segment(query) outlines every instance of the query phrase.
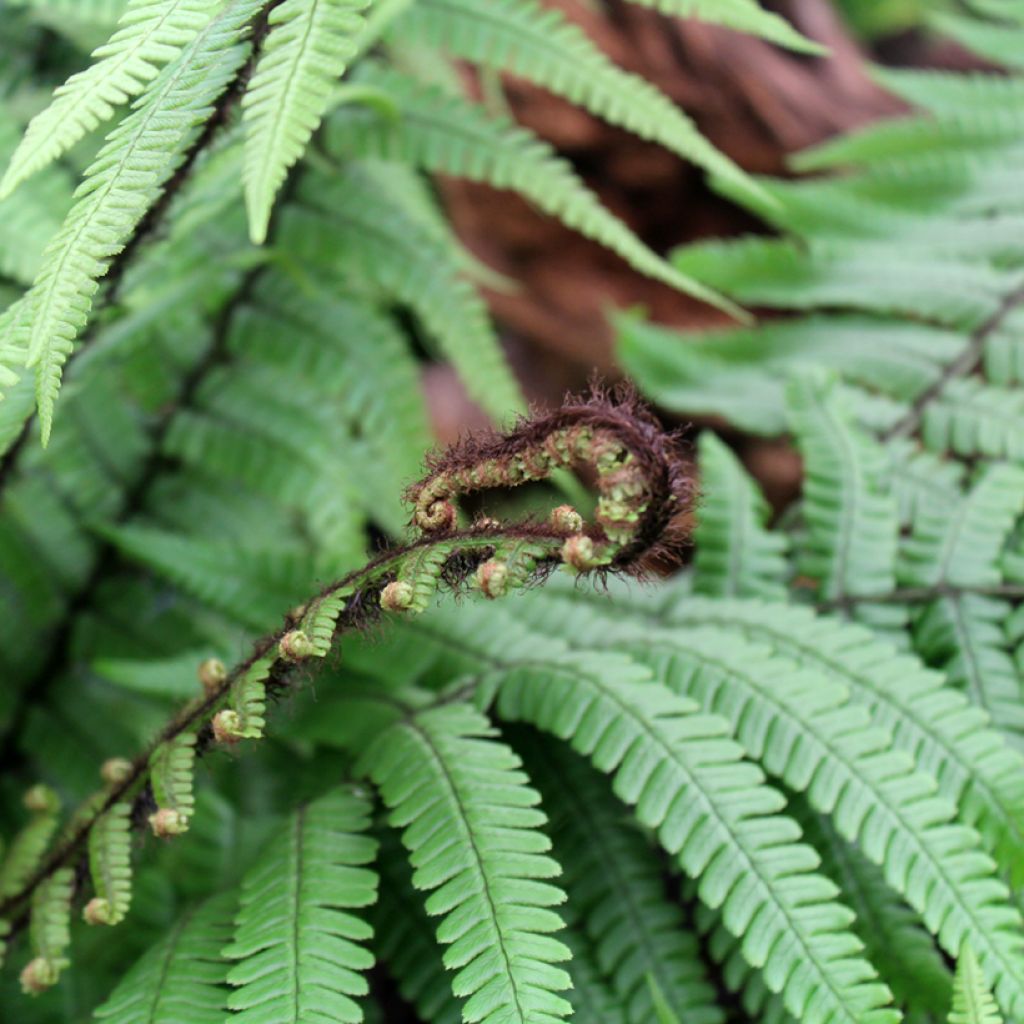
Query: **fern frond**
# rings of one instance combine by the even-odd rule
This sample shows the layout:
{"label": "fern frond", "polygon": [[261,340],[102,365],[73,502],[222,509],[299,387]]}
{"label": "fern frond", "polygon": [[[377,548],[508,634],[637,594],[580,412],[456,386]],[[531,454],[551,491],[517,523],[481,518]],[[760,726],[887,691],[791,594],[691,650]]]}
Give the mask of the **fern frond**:
{"label": "fern frond", "polygon": [[953,254],[938,253],[926,260],[889,242],[811,239],[799,245],[790,240],[751,238],[732,243],[699,243],[674,252],[672,262],[679,271],[731,296],[739,302],[800,310],[831,307],[885,314],[907,314],[928,319],[943,325],[971,330],[995,313],[1004,295],[1017,283],[1017,272],[990,266]]}
{"label": "fern frond", "polygon": [[967,458],[982,456],[1024,463],[1024,395],[1020,390],[993,386],[976,379],[952,380],[936,400],[928,404],[923,416],[922,435],[925,445],[937,452],[951,451]]}
{"label": "fern frond", "polygon": [[695,531],[694,590],[699,593],[728,597],[758,597],[778,599],[784,597],[787,568],[785,560],[786,538],[767,529],[768,506],[755,483],[729,448],[709,430],[700,434],[698,446],[702,498]]}
{"label": "fern frond", "polygon": [[433,1024],[462,1024],[461,1002],[453,995],[436,939],[435,930],[412,884],[411,873],[405,853],[392,830],[386,830],[381,840],[378,868],[381,879],[380,895],[372,915],[374,930],[374,948],[379,959],[394,978],[404,999],[415,1008],[420,1018]]}
{"label": "fern frond", "polygon": [[25,795],[23,803],[31,815],[31,819],[15,836],[9,843],[0,866],[0,898],[8,896],[19,888],[37,868],[57,828],[60,803],[56,793],[48,787],[38,785],[31,788]]}
{"label": "fern frond", "polygon": [[861,947],[848,928],[853,915],[835,900],[837,889],[815,872],[819,858],[799,841],[799,828],[782,814],[782,795],[764,785],[761,769],[743,761],[740,748],[726,736],[727,724],[653,682],[647,670],[620,656],[578,654],[505,670],[498,694],[498,712],[505,718],[527,721],[564,739],[602,770],[614,774],[615,794],[634,807],[641,822],[655,830],[661,843],[698,882],[699,897],[712,907],[722,907],[727,928],[742,939],[744,956],[763,971],[768,987],[783,994],[790,1011],[804,1023],[847,1021],[861,1023],[896,1020],[894,1011],[884,1008],[890,996],[861,955]]}
{"label": "fern frond", "polygon": [[588,943],[572,929],[568,928],[563,937],[573,956],[568,966],[572,982],[570,998],[573,1008],[572,1020],[578,1024],[630,1024],[621,1000],[616,996],[596,965],[593,952]]}
{"label": "fern frond", "polygon": [[149,818],[149,824],[157,836],[176,835],[187,831],[195,806],[193,787],[196,735],[190,732],[183,732],[159,745],[150,757],[150,778],[157,809]]}
{"label": "fern frond", "polygon": [[376,900],[377,875],[367,867],[375,858],[377,842],[364,835],[370,823],[370,804],[353,788],[340,788],[296,811],[244,880],[233,939],[223,955],[234,962],[226,981],[236,989],[227,997],[232,1019],[240,1024],[297,1024],[301,1021],[336,1021],[358,1024],[364,1017],[356,998],[369,992],[363,973],[373,965],[373,957],[365,947],[373,932],[357,912]]}
{"label": "fern frond", "polygon": [[269,16],[270,32],[242,102],[246,141],[246,155],[243,178],[252,241],[259,245],[265,241],[274,199],[289,169],[299,159],[327,109],[335,81],[341,77],[355,53],[354,40],[364,23],[361,13],[370,0],[287,0],[273,9]]}
{"label": "fern frond", "polygon": [[855,929],[864,942],[873,963],[878,964],[884,978],[891,987],[898,1005],[907,1012],[927,1012],[939,1017],[948,1005],[952,986],[950,973],[931,937],[921,924],[920,920],[888,885],[881,871],[854,846],[839,835],[831,821],[807,808],[796,809],[791,802],[791,810],[823,859],[823,869],[837,884],[857,916]]}
{"label": "fern frond", "polygon": [[843,689],[782,659],[773,662],[764,647],[743,648],[732,634],[697,631],[659,636],[646,631],[629,645],[635,654],[654,666],[672,689],[700,700],[706,708],[730,718],[744,747],[790,787],[807,793],[812,806],[833,816],[837,829],[883,869],[887,880],[918,912],[948,952],[968,939],[979,946],[987,976],[997,983],[1001,1000],[1010,1008],[1024,1003],[1024,923],[996,876],[994,863],[978,848],[978,837],[972,828],[950,824],[955,806],[934,796],[935,781],[917,771],[910,756],[892,751],[887,734],[871,726],[867,710],[848,705]]}
{"label": "fern frond", "polygon": [[114,115],[116,108],[142,92],[158,73],[160,67],[175,59],[182,49],[201,31],[216,10],[205,0],[132,0],[125,10],[111,39],[92,54],[94,62],[85,70],[76,74],[56,90],[52,102],[31,121],[0,182],[0,200],[11,194],[20,183],[52,162],[77,143],[81,138]]}
{"label": "fern frond", "polygon": [[130,969],[107,1000],[95,1012],[96,1019],[112,1024],[181,1024],[186,1020],[191,1024],[223,1024],[226,1014],[224,981],[229,966],[220,953],[231,934],[231,921],[238,897],[233,893],[224,893],[181,915],[162,940],[144,954]]}
{"label": "fern frond", "polygon": [[684,335],[627,314],[617,316],[619,357],[645,390],[663,405],[674,410],[722,415],[742,428],[758,434],[781,434],[787,430],[784,395],[787,382],[794,371],[815,364],[839,371],[846,380],[903,402],[915,398],[938,381],[943,368],[963,353],[966,343],[962,334],[933,325],[858,315],[809,316],[763,323],[755,330],[718,330]]}
{"label": "fern frond", "polygon": [[781,16],[764,9],[754,0],[629,0],[639,5],[653,8],[667,15],[684,18],[693,18],[757,36],[797,51],[820,56],[826,52],[821,46],[799,33]]}
{"label": "fern frond", "polygon": [[[1015,886],[1024,878],[1024,767],[1019,756],[993,730],[985,728],[985,713],[973,707],[936,672],[925,669],[916,659],[895,651],[861,627],[815,616],[810,610],[755,602],[720,602],[685,598],[664,602],[657,615],[638,618],[638,622],[697,627],[707,625],[735,631],[845,685],[852,701],[870,709],[874,725],[891,733],[895,745],[914,757],[920,767],[937,778],[941,795],[958,807],[961,819],[977,828],[1004,871],[1008,871]],[[628,614],[628,607],[616,603],[616,616]]]}
{"label": "fern frond", "polygon": [[952,1006],[948,1020],[949,1024],[1002,1024],[1002,1020],[970,944],[965,944],[959,955],[953,991]]}
{"label": "fern frond", "polygon": [[935,12],[930,19],[938,30],[954,39],[972,52],[1000,66],[1024,70],[1024,25],[1014,26],[989,22],[973,17],[946,12]]}
{"label": "fern frond", "polygon": [[261,8],[259,0],[235,0],[213,19],[159,76],[134,109],[109,136],[76,194],[77,201],[45,252],[42,267],[26,299],[31,321],[24,332],[29,364],[37,367],[37,397],[44,445],[48,441],[62,369],[75,339],[88,319],[95,291],[109,261],[121,248],[177,165],[193,129],[211,113],[211,106],[243,63],[248,47],[240,42],[246,26]]}
{"label": "fern frond", "polygon": [[527,767],[536,764],[544,805],[550,816],[556,856],[566,865],[565,886],[578,928],[588,939],[596,963],[625,1008],[625,1019],[633,1024],[646,1024],[656,1018],[656,1004],[651,983],[682,1020],[699,1024],[721,1024],[724,1018],[700,958],[698,946],[679,909],[665,900],[662,866],[641,833],[624,821],[623,811],[598,775],[577,757],[548,743],[529,745]]}
{"label": "fern frond", "polygon": [[311,208],[290,208],[281,223],[282,244],[299,256],[307,252],[330,251],[336,271],[380,296],[402,302],[416,313],[461,377],[469,393],[496,421],[524,408],[519,389],[507,365],[485,307],[475,289],[461,277],[461,267],[451,251],[383,197],[353,168],[347,173],[329,178],[306,174],[298,190]]}
{"label": "fern frond", "polygon": [[122,921],[130,908],[132,885],[130,825],[131,805],[125,801],[115,804],[102,814],[89,836],[89,865],[96,896],[87,906],[84,915],[87,923],[113,925]]}
{"label": "fern frond", "polygon": [[332,121],[327,133],[331,145],[354,157],[367,156],[412,162],[431,171],[459,176],[518,191],[542,210],[559,218],[568,226],[610,249],[639,271],[702,300],[739,314],[737,308],[684,274],[678,273],[645,245],[601,204],[565,161],[545,143],[525,129],[485,114],[478,106],[384,67],[366,66],[359,80],[379,91],[394,104],[395,114],[383,114],[368,108],[345,107]]}
{"label": "fern frond", "polygon": [[558,993],[569,987],[570,979],[556,964],[570,957],[568,949],[551,935],[563,926],[553,907],[565,901],[564,893],[550,881],[561,869],[547,854],[551,843],[540,830],[546,818],[536,807],[539,795],[528,787],[518,759],[508,747],[494,740],[495,730],[470,706],[454,703],[410,715],[383,732],[364,755],[363,764],[391,811],[390,822],[401,829],[415,869],[413,884],[420,890],[434,890],[426,903],[428,913],[444,917],[436,929],[439,941],[449,946],[443,959],[453,975],[453,993],[464,998],[463,1019],[469,1022],[532,1024],[553,1024],[569,1015],[572,1006]]}
{"label": "fern frond", "polygon": [[61,868],[45,879],[33,894],[30,922],[30,938],[34,957],[23,970],[20,977],[23,991],[28,994],[36,995],[55,984],[70,962],[65,953],[70,942],[70,923],[73,880],[73,869]]}
{"label": "fern frond", "polygon": [[521,76],[647,140],[659,143],[679,156],[731,181],[739,191],[760,193],[752,179],[706,141],[689,118],[663,94],[640,77],[617,68],[582,31],[566,19],[557,9],[545,8],[534,0],[426,0],[415,4],[395,23],[392,34],[401,40],[410,39],[443,49],[452,55]]}
{"label": "fern frond", "polygon": [[[791,422],[803,460],[805,472],[803,511],[807,524],[807,536],[798,553],[799,571],[817,583],[819,595],[825,600],[841,602],[850,597],[889,593],[895,589],[898,528],[896,500],[887,485],[888,465],[882,445],[855,427],[836,392],[835,381],[809,372],[795,376],[788,391]],[[900,605],[859,605],[855,611],[876,626],[899,626],[906,616]]]}

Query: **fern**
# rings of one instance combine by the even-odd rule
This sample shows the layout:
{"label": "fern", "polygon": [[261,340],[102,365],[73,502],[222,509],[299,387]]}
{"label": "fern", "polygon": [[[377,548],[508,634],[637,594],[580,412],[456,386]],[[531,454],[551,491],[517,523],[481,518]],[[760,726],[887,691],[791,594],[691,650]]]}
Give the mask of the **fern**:
{"label": "fern", "polygon": [[704,140],[690,120],[660,93],[641,79],[615,67],[584,34],[554,10],[544,9],[533,0],[503,0],[485,5],[476,0],[430,0],[412,5],[407,13],[398,19],[391,33],[399,39],[425,42],[465,59],[515,73],[541,85],[642,138],[649,139],[713,172],[734,180],[739,188],[754,188],[748,177]]}
{"label": "fern", "polygon": [[722,596],[775,598],[785,593],[784,579],[786,568],[783,555],[785,538],[765,530],[768,507],[754,485],[729,449],[710,432],[703,432],[699,440],[700,463],[704,496],[695,535],[697,546],[694,569],[694,587],[698,592]]}
{"label": "fern", "polygon": [[108,260],[120,249],[145,212],[152,192],[165,182],[179,162],[187,137],[209,112],[211,103],[224,89],[245,58],[245,49],[234,42],[237,33],[260,8],[256,0],[239,0],[211,22],[160,75],[131,114],[116,128],[88,171],[76,203],[44,254],[42,267],[26,300],[31,311],[31,325],[25,327],[23,336],[29,365],[37,365],[37,395],[44,441],[48,441],[62,366],[89,315],[93,297]]}
{"label": "fern", "polygon": [[114,1024],[171,1024],[182,1019],[183,1013],[198,1024],[212,1024],[223,1021],[226,1008],[223,985],[229,967],[220,954],[230,934],[232,915],[236,900],[233,892],[214,897],[200,907],[186,912],[177,920],[164,939],[147,952],[129,971],[108,1000],[96,1010],[96,1019]]}
{"label": "fern", "polygon": [[951,1024],[999,1024],[1001,1019],[978,968],[977,962],[970,946],[965,944],[958,960],[956,979],[953,991],[953,1005],[948,1019]]}
{"label": "fern", "polygon": [[559,873],[558,865],[546,854],[551,844],[538,830],[545,817],[534,808],[539,796],[526,785],[516,757],[504,746],[492,741],[493,731],[469,706],[454,704],[416,714],[384,731],[365,755],[364,764],[391,810],[390,823],[403,829],[403,839],[416,869],[412,883],[419,889],[434,890],[426,903],[428,913],[444,916],[437,930],[439,941],[448,945],[444,963],[455,972],[452,983],[455,994],[464,997],[463,1018],[468,1021],[544,1022],[565,1019],[572,1009],[558,993],[570,986],[569,977],[555,964],[570,957],[569,949],[551,936],[563,923],[550,908],[564,901],[564,894],[548,880]]}
{"label": "fern", "polygon": [[0,182],[0,198],[9,195],[27,178],[55,160],[86,135],[113,116],[115,108],[141,93],[158,73],[159,67],[172,61],[209,20],[212,8],[199,0],[132,0],[121,17],[118,29],[108,42],[93,53],[94,62],[85,70],[74,75],[57,90],[51,104],[31,121]]}
{"label": "fern", "polygon": [[363,945],[372,935],[369,926],[353,912],[374,902],[377,876],[364,866],[374,859],[376,843],[362,835],[369,823],[369,806],[357,793],[340,789],[297,811],[272,845],[243,881],[234,934],[223,955],[234,962],[225,979],[235,990],[227,997],[233,1018],[241,1022],[301,1020],[361,1021],[364,1015],[353,997],[364,996],[369,989],[362,974],[374,961]]}
{"label": "fern", "polygon": [[[620,658],[579,655],[546,665],[543,671],[512,669],[501,687],[498,707],[502,716],[529,721],[567,739],[604,771],[615,773],[615,793],[632,805],[689,874],[700,877],[698,892],[710,906],[722,906],[726,926],[742,938],[745,957],[764,970],[768,986],[782,992],[793,1015],[805,1020],[892,1020],[884,1006],[889,996],[860,955],[860,945],[845,929],[851,914],[834,901],[835,888],[814,872],[818,857],[799,841],[799,829],[781,814],[782,797],[765,786],[759,769],[742,761],[738,746],[724,737],[724,722],[698,714],[694,705],[649,682],[648,674]],[[759,927],[747,929],[756,918]]]}
{"label": "fern", "polygon": [[[387,115],[374,113],[370,108],[352,109],[332,134],[334,144],[351,155],[406,159],[432,171],[459,175],[520,191],[540,208],[561,218],[567,225],[611,249],[639,271],[704,300],[717,303],[716,295],[674,270],[639,241],[622,223],[607,212],[564,162],[527,130],[497,122],[458,97],[450,97],[389,70],[367,67],[360,80],[382,94],[396,109]],[[735,306],[727,303],[724,308],[741,315]]]}
{"label": "fern", "polygon": [[273,201],[289,167],[297,161],[328,106],[333,80],[340,77],[355,51],[353,40],[362,26],[360,12],[368,0],[287,0],[273,10],[269,18],[271,30],[243,102],[246,139],[245,188],[252,240],[258,245],[265,241]]}

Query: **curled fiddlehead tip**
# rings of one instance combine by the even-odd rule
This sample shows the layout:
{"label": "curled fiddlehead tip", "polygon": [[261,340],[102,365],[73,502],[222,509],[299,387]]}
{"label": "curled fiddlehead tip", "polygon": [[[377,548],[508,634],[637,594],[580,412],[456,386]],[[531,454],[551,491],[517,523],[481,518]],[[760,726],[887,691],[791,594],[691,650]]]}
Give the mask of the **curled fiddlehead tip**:
{"label": "curled fiddlehead tip", "polygon": [[204,691],[209,694],[214,692],[223,684],[227,677],[227,668],[219,658],[207,658],[201,662],[198,668],[198,678]]}
{"label": "curled fiddlehead tip", "polygon": [[677,435],[666,431],[630,387],[623,386],[609,392],[595,385],[587,398],[570,397],[554,412],[523,417],[507,433],[477,432],[427,457],[428,473],[405,493],[413,511],[412,525],[426,535],[443,535],[457,524],[456,498],[490,488],[506,488],[543,479],[562,468],[585,468],[594,474],[598,497],[596,523],[588,528],[575,508],[560,506],[550,514],[549,527],[570,536],[586,536],[595,549],[578,540],[568,547],[566,562],[583,571],[603,566],[622,571],[640,572],[647,562],[671,549],[678,537],[672,521],[689,506],[693,493]]}

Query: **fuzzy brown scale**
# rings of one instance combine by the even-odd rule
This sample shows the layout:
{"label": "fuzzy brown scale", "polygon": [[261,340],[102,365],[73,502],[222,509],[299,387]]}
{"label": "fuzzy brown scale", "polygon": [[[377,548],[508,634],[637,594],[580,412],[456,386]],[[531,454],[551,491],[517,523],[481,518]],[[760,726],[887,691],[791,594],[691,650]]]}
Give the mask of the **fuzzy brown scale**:
{"label": "fuzzy brown scale", "polygon": [[[286,616],[280,629],[256,642],[250,656],[230,671],[210,659],[197,667],[198,696],[173,717],[149,750],[103,774],[106,788],[78,811],[72,824],[21,889],[0,903],[0,920],[10,920],[12,937],[27,924],[32,892],[67,865],[78,869],[75,898],[85,895],[88,879],[86,851],[91,830],[107,810],[123,800],[131,803],[131,828],[144,829],[158,809],[150,777],[150,758],[161,745],[193,731],[197,759],[219,744],[239,741],[231,728],[231,696],[261,661],[269,662],[262,684],[264,695],[271,698],[301,687],[312,659],[325,657],[343,635],[368,628],[386,611],[404,611],[394,589],[410,564],[428,564],[430,551],[436,551],[429,586],[456,592],[472,586],[488,598],[498,598],[510,590],[540,583],[561,564],[582,573],[625,572],[641,576],[648,561],[672,551],[672,522],[691,497],[676,437],[662,431],[654,417],[628,392],[609,397],[598,391],[586,402],[573,402],[554,413],[520,421],[508,434],[474,435],[429,458],[427,476],[407,492],[415,507],[414,522],[424,533],[409,544],[380,553],[364,567],[333,583]],[[571,506],[556,507],[547,522],[529,521],[506,524],[487,519],[458,530],[454,499],[476,490],[546,478],[557,468],[581,464],[594,468],[599,496],[597,522],[588,526]],[[327,651],[318,651],[303,626],[308,615],[325,601],[335,601]]]}

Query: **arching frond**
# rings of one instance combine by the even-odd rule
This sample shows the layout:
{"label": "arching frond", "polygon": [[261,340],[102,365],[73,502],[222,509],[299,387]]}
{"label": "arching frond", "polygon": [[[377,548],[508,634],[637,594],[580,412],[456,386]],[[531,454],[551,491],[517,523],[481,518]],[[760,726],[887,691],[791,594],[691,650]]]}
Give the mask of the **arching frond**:
{"label": "arching frond", "polygon": [[[387,69],[368,66],[359,80],[382,93],[395,108],[393,113],[382,113],[368,107],[347,107],[333,120],[327,135],[333,146],[353,156],[369,156],[413,162],[431,171],[451,174],[518,191],[543,210],[562,219],[571,228],[611,249],[639,271],[712,304],[723,305],[716,295],[678,272],[643,244],[624,224],[610,213],[567,165],[545,143],[525,129],[488,116],[477,106]],[[726,302],[724,308],[737,313],[736,307]]]}
{"label": "arching frond", "polygon": [[226,999],[237,1024],[293,1024],[321,1019],[357,1024],[364,1018],[357,999],[369,991],[363,973],[373,965],[373,957],[365,946],[372,933],[359,911],[375,902],[378,878],[368,866],[375,858],[377,842],[363,834],[369,826],[370,806],[365,797],[351,787],[341,787],[295,812],[244,879],[233,935],[222,954],[233,963],[225,979],[234,989]]}
{"label": "arching frond", "polygon": [[535,777],[546,780],[541,790],[545,809],[550,815],[556,855],[569,867],[564,881],[578,930],[586,937],[596,963],[623,1004],[625,1019],[634,1024],[645,1024],[657,1018],[657,994],[681,1019],[699,1024],[720,1024],[724,1019],[700,957],[697,941],[680,911],[665,900],[661,864],[642,834],[624,820],[625,808],[616,802],[603,779],[577,757],[550,743],[529,744],[527,766],[536,765]]}
{"label": "arching frond", "polygon": [[470,706],[454,703],[411,715],[379,734],[362,761],[391,810],[390,823],[403,829],[403,842],[410,852],[416,889],[432,891],[426,902],[427,912],[442,918],[437,927],[438,940],[448,946],[443,960],[453,974],[452,991],[464,998],[463,1017],[468,1022],[532,1024],[561,1021],[570,1014],[571,1006],[559,993],[570,986],[568,974],[556,964],[569,958],[569,950],[553,936],[563,925],[553,908],[566,899],[551,881],[561,870],[548,853],[550,842],[539,829],[546,817],[536,808],[539,798],[520,770],[520,759],[494,738],[495,730]]}
{"label": "arching frond", "polygon": [[401,40],[410,39],[443,49],[455,56],[512,73],[532,81],[609,121],[664,147],[714,173],[733,181],[739,190],[758,191],[752,180],[704,139],[690,119],[662,93],[641,78],[618,69],[585,34],[556,9],[544,8],[534,0],[426,0],[414,4],[395,24],[391,34]]}
{"label": "arching frond", "polygon": [[819,858],[801,842],[798,826],[780,813],[784,803],[780,794],[764,785],[761,769],[743,760],[740,748],[726,737],[727,724],[653,682],[646,670],[619,656],[581,654],[509,669],[499,687],[498,710],[503,717],[527,721],[568,740],[576,751],[588,755],[601,770],[613,773],[615,794],[635,808],[639,818],[697,882],[701,900],[722,910],[727,928],[741,937],[744,956],[762,971],[771,990],[781,992],[790,1011],[803,1022],[893,1021],[888,992],[860,954],[860,944],[848,929],[852,914],[835,900],[836,888],[815,872]]}
{"label": "arching frond", "polygon": [[158,73],[160,67],[173,60],[204,26],[217,9],[206,0],[130,0],[111,39],[92,54],[94,62],[57,89],[51,103],[33,119],[13,156],[0,183],[0,198],[7,196],[23,181],[59,157],[87,134],[114,115],[116,108],[142,92]]}
{"label": "arching frond", "polygon": [[210,106],[244,61],[248,49],[240,41],[246,25],[260,8],[259,0],[233,0],[223,13],[214,18],[159,76],[130,115],[113,132],[87,172],[74,206],[44,254],[42,267],[25,301],[30,314],[23,332],[30,365],[37,365],[37,396],[44,443],[50,436],[53,409],[63,367],[75,339],[87,321],[95,291],[111,257],[119,251],[177,165],[191,132],[210,113]]}
{"label": "arching frond", "polygon": [[[853,424],[837,393],[833,380],[805,373],[794,378],[788,393],[790,416],[806,472],[802,509],[808,532],[798,551],[798,566],[803,575],[817,582],[819,595],[826,600],[843,602],[846,598],[889,593],[895,588],[898,524],[896,501],[887,485],[888,465],[881,445]],[[906,619],[900,605],[865,606],[856,607],[857,614],[877,626],[899,626]]]}
{"label": "arching frond", "polygon": [[231,933],[231,921],[237,900],[234,893],[224,893],[181,915],[164,938],[144,954],[128,972],[111,995],[95,1012],[96,1018],[109,1024],[180,1024],[185,1019],[196,1024],[223,1024],[226,1014],[224,981],[229,967],[221,952]]}
{"label": "arching frond", "polygon": [[243,121],[246,131],[246,156],[243,178],[252,240],[258,245],[265,241],[274,199],[290,167],[298,160],[327,109],[333,87],[355,53],[354,40],[364,23],[360,13],[370,0],[287,0],[272,9],[269,17],[270,31],[243,101]]}

